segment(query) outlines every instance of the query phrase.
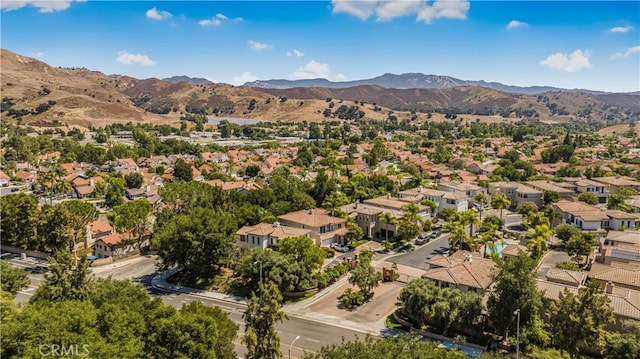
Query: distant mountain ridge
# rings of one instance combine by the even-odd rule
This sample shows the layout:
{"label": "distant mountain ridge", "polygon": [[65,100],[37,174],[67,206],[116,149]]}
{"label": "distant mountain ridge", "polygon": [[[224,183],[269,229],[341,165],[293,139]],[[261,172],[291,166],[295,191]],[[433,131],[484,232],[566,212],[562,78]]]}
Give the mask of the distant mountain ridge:
{"label": "distant mountain ridge", "polygon": [[607,92],[583,89],[566,89],[547,86],[534,86],[524,87],[508,85],[496,82],[476,81],[463,80],[448,76],[432,75],[427,75],[420,73],[406,73],[398,75],[396,74],[386,73],[375,78],[360,80],[336,82],[321,78],[313,79],[291,80],[280,79],[268,80],[260,80],[246,83],[242,86],[267,89],[286,89],[298,87],[318,87],[338,89],[364,85],[375,85],[389,89],[409,89],[413,88],[432,89],[444,89],[461,86],[478,86],[493,89],[504,92],[520,94],[539,94],[552,91],[577,92],[582,92],[592,94],[604,94]]}
{"label": "distant mountain ridge", "polygon": [[214,84],[213,82],[208,80],[209,79],[201,78],[196,78],[198,77],[193,78],[188,76],[174,76],[167,78],[161,80],[173,83],[178,83],[182,82],[199,85],[210,85]]}

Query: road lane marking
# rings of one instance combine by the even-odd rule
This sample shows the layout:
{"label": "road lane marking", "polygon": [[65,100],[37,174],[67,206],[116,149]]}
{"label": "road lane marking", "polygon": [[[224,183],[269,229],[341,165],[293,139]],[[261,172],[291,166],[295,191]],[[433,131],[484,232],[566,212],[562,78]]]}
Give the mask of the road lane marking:
{"label": "road lane marking", "polygon": [[306,340],[317,343],[321,343],[320,342],[319,340],[312,339],[310,338],[306,338]]}

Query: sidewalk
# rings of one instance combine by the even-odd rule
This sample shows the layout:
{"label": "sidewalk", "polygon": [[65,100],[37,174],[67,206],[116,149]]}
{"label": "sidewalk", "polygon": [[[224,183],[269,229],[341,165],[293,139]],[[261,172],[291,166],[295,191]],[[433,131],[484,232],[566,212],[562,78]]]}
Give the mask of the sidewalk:
{"label": "sidewalk", "polygon": [[136,255],[136,256],[119,261],[114,262],[110,264],[95,267],[91,267],[92,273],[97,274],[110,271],[114,269],[121,268],[147,259],[147,257],[140,255]]}
{"label": "sidewalk", "polygon": [[[323,299],[328,295],[333,294],[335,290],[348,283],[348,275],[344,277],[306,300],[289,304],[285,304],[282,309],[286,314],[300,318],[323,323],[330,323],[339,327],[356,331],[366,334],[370,334],[380,336],[383,330],[386,329],[386,315],[382,316],[376,322],[356,322],[333,315],[321,312],[312,311],[310,308],[313,304]],[[168,270],[161,275],[157,275],[151,279],[151,283],[152,287],[167,291],[187,294],[192,295],[206,299],[213,299],[238,304],[245,304],[246,300],[244,297],[238,297],[216,292],[180,286],[169,283],[165,280],[177,270]],[[383,258],[373,262],[374,267],[381,265],[388,255]]]}

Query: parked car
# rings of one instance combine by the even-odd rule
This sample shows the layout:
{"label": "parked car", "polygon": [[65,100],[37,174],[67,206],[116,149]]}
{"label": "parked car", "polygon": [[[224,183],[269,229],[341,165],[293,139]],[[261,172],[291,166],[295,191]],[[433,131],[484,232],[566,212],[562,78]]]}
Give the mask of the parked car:
{"label": "parked car", "polygon": [[344,253],[349,252],[350,248],[348,246],[344,246],[338,243],[335,243],[335,242],[331,244],[331,247],[337,251],[340,252]]}
{"label": "parked car", "polygon": [[432,232],[430,236],[433,239],[437,238],[440,234],[440,230],[436,230]]}
{"label": "parked car", "polygon": [[415,240],[415,244],[417,245],[421,245],[429,242],[431,238],[426,234],[422,234],[420,237]]}

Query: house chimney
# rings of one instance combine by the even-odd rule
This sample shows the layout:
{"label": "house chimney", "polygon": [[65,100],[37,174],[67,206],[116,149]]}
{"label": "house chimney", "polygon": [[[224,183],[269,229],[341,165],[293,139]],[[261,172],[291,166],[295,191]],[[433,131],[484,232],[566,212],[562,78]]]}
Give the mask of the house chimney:
{"label": "house chimney", "polygon": [[612,281],[608,281],[605,287],[605,293],[608,294],[613,294],[613,290],[615,285],[614,285]]}
{"label": "house chimney", "polygon": [[150,185],[146,185],[148,186],[145,186],[145,192],[150,192],[151,188]]}
{"label": "house chimney", "polygon": [[277,221],[276,220],[273,224],[273,225],[274,228],[278,228],[280,225],[281,224]]}
{"label": "house chimney", "polygon": [[308,212],[309,215],[313,214],[313,210],[311,209],[309,209]]}
{"label": "house chimney", "polygon": [[418,193],[422,193],[423,189],[422,185],[421,187],[420,185],[418,188]]}
{"label": "house chimney", "polygon": [[387,199],[390,199],[391,196],[389,192],[387,195]]}
{"label": "house chimney", "polygon": [[94,186],[95,185],[94,180],[94,179],[92,176],[90,179],[90,186]]}

